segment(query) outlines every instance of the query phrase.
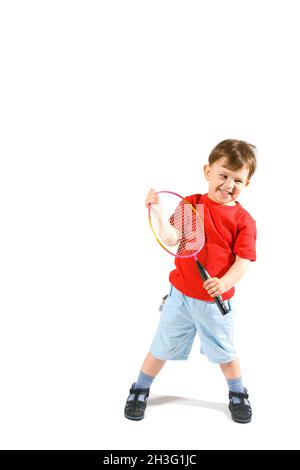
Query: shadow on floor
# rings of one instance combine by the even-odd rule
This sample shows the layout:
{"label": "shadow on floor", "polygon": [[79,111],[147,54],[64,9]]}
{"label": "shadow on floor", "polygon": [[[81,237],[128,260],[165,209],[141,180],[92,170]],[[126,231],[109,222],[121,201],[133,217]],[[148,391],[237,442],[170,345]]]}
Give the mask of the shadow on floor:
{"label": "shadow on floor", "polygon": [[182,397],[174,396],[158,396],[152,395],[154,396],[150,397],[148,402],[149,406],[156,406],[170,404],[170,403],[177,404],[185,406],[190,406],[211,409],[224,413],[231,422],[231,417],[230,412],[227,405],[224,403],[213,402],[201,400]]}

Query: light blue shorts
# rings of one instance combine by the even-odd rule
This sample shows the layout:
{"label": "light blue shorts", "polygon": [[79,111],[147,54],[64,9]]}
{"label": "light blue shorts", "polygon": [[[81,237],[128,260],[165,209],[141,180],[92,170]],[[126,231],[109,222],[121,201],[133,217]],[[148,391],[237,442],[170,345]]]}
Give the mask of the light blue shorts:
{"label": "light blue shorts", "polygon": [[154,357],[164,360],[187,360],[197,331],[199,335],[201,344],[201,353],[206,355],[209,361],[215,363],[224,363],[232,361],[236,358],[236,354],[233,344],[233,336],[234,314],[232,300],[225,301],[226,305],[231,309],[227,315],[223,316],[214,302],[207,302],[192,298],[183,294],[171,285],[170,292],[162,309],[159,325],[150,349],[150,351]]}

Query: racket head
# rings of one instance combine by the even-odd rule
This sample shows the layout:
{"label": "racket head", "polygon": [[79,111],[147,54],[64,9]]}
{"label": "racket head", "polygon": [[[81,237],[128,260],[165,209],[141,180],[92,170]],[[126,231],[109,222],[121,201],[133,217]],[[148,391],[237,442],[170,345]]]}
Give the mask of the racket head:
{"label": "racket head", "polygon": [[195,208],[189,201],[177,193],[165,190],[158,192],[159,204],[150,204],[148,207],[148,216],[150,226],[155,238],[161,247],[170,254],[176,257],[183,258],[187,258],[196,257],[197,253],[201,250],[205,242],[204,217],[203,205],[199,205]]}

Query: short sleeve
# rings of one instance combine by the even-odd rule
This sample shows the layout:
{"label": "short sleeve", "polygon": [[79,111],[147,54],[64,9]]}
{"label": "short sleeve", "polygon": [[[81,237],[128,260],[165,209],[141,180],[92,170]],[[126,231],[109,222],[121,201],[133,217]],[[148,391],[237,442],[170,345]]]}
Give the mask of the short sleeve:
{"label": "short sleeve", "polygon": [[240,257],[252,261],[256,261],[256,236],[257,238],[256,224],[254,220],[247,212],[241,219],[241,221],[239,222],[237,235],[234,247],[234,253]]}
{"label": "short sleeve", "polygon": [[169,219],[169,223],[176,229],[181,233],[183,233],[184,225],[185,214],[183,201],[181,201],[176,208],[174,212]]}

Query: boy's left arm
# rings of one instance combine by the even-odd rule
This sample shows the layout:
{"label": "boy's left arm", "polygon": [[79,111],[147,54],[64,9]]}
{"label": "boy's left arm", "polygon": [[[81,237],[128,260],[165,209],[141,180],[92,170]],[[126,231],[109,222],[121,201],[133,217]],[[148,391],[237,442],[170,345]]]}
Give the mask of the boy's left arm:
{"label": "boy's left arm", "polygon": [[236,259],[234,263],[224,276],[220,278],[214,277],[209,279],[205,281],[203,285],[206,290],[210,296],[214,297],[228,291],[230,289],[240,280],[247,270],[251,262],[250,260],[242,258],[236,255]]}

